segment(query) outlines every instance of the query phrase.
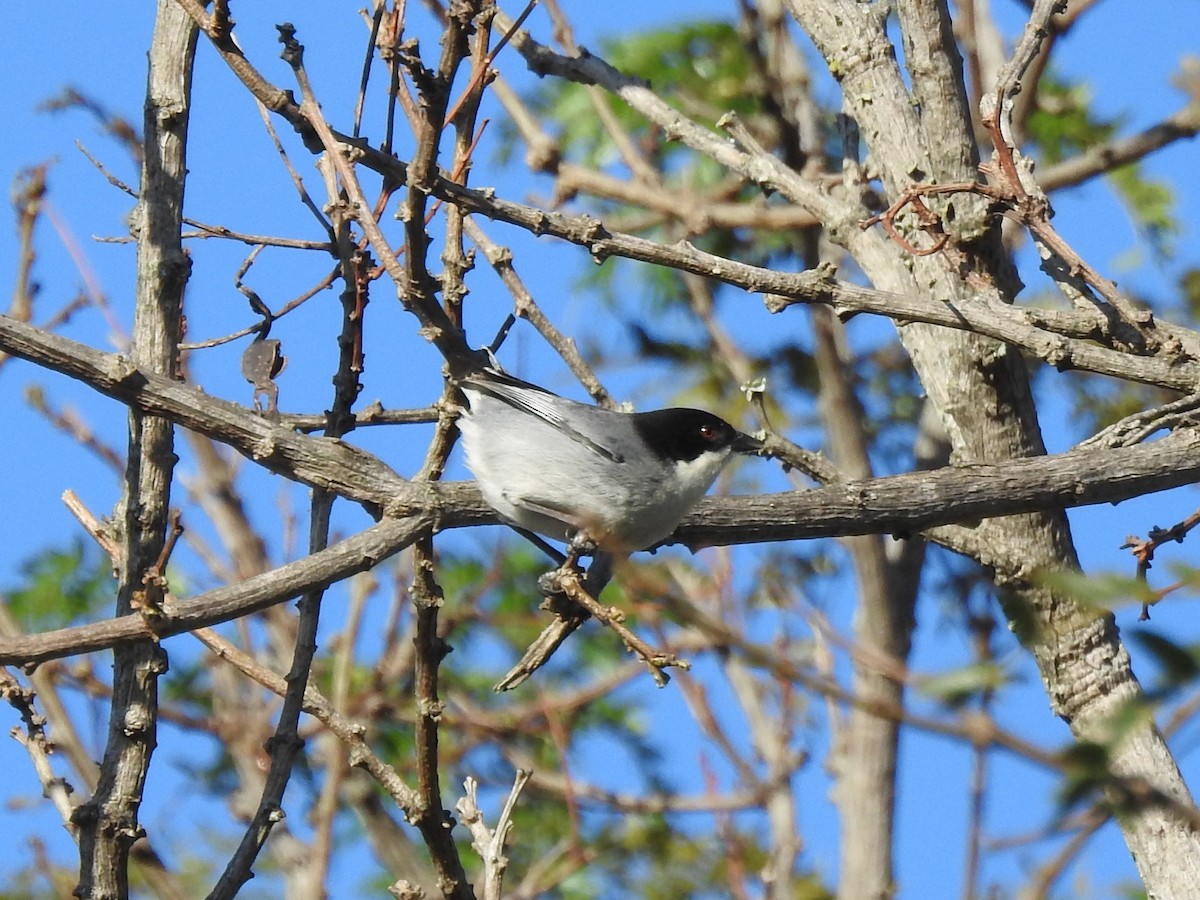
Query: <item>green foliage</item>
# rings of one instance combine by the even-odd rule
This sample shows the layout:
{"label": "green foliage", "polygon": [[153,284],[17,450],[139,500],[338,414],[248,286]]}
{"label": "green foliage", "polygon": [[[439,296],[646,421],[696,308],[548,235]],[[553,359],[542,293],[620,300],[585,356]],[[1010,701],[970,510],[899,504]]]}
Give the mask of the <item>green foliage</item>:
{"label": "green foliage", "polygon": [[1114,169],[1107,175],[1119,196],[1123,199],[1138,225],[1145,230],[1150,245],[1161,256],[1170,256],[1172,252],[1171,240],[1182,230],[1175,213],[1175,196],[1169,184],[1161,180],[1148,177],[1139,165],[1131,164]]}
{"label": "green foliage", "polygon": [[[526,690],[497,696],[490,687],[549,621],[549,614],[538,609],[537,577],[551,566],[545,557],[520,541],[511,541],[484,563],[470,555],[441,554],[439,572],[446,596],[443,620],[455,622],[445,637],[456,650],[440,670],[443,697],[462,699],[487,712],[486,728],[477,731],[460,719],[454,699],[448,704],[442,749],[449,762],[444,772],[445,784],[458,784],[465,773],[475,775],[494,799],[512,779],[512,763],[497,752],[497,743],[522,755],[537,771],[572,773],[563,761],[601,752],[611,757],[610,767],[623,766],[620,780],[636,779],[646,790],[670,796],[679,790],[673,772],[665,767],[659,747],[649,739],[650,724],[629,693],[616,689],[574,708],[539,711]],[[727,896],[730,878],[750,878],[766,861],[754,819],[715,838],[710,822],[699,823],[694,815],[611,814],[530,786],[514,811],[514,841],[509,847],[511,885],[533,870],[548,865],[547,884],[555,885],[538,896],[578,900],[623,896],[651,898],[701,898]],[[536,675],[535,687],[548,699],[625,663],[628,657],[610,630],[586,622]],[[410,782],[415,780],[411,724],[375,718],[369,737],[373,747]],[[623,595],[619,580],[605,591],[604,600],[625,609],[629,626],[646,628],[650,617],[661,615],[659,607]],[[831,896],[812,873],[800,872],[794,897],[822,900]],[[640,585],[654,569],[650,561],[638,569]],[[461,849],[470,866],[475,857],[465,838]],[[552,728],[542,716],[554,716]],[[741,869],[729,870],[734,858]]]}
{"label": "green foliage", "polygon": [[1002,688],[1013,680],[1013,676],[1005,666],[992,662],[981,662],[967,665],[939,674],[921,679],[917,686],[921,692],[952,707],[961,707],[974,699]]}
{"label": "green foliage", "polygon": [[[624,74],[647,81],[681,111],[713,127],[720,116],[732,110],[767,150],[794,145],[794,137],[782,134],[779,113],[771,105],[753,52],[747,52],[747,38],[732,23],[710,21],[682,23],[660,31],[628,36],[603,48],[603,56]],[[738,328],[724,303],[744,304],[748,298],[715,282],[704,285],[698,300],[696,286],[671,269],[611,260],[600,266],[589,266],[580,274],[583,289],[602,296],[625,322],[637,358],[688,370],[707,404],[718,412],[730,389],[729,371],[716,363],[715,340],[702,321],[710,316],[732,332]],[[702,250],[750,264],[785,270],[804,269],[814,248],[796,231],[706,226],[694,232],[692,224],[639,206],[584,195],[576,199],[613,226],[669,243],[684,238]],[[889,328],[871,350],[853,359],[854,373],[867,413],[874,453],[883,470],[903,470],[911,459],[912,429],[924,401],[910,362]],[[650,164],[662,170],[667,190],[679,189],[681,205],[694,195],[729,203],[764,203],[759,187],[741,183],[680,142],[671,140],[616,98],[602,98]],[[554,123],[564,157],[627,177],[609,133],[591,109],[592,100],[583,85],[544,82],[527,102],[544,118]],[[794,415],[808,406],[819,385],[810,340],[805,328],[763,331],[759,340],[747,341],[735,334],[749,369],[768,378],[780,400]],[[613,352],[612,334],[593,334],[584,349],[591,359],[600,361]],[[771,421],[781,431],[796,427],[779,413]],[[837,134],[830,109],[828,135]],[[766,204],[783,204],[782,199],[767,197]]]}
{"label": "green foliage", "polygon": [[5,593],[8,610],[26,631],[38,631],[61,627],[89,616],[114,601],[116,586],[109,561],[92,543],[77,539],[65,548],[45,550],[23,563],[20,569],[24,582]]}
{"label": "green foliage", "polygon": [[1146,582],[1131,575],[1121,575],[1113,573],[1104,573],[1087,575],[1073,570],[1058,570],[1042,573],[1039,577],[1041,583],[1065,593],[1078,603],[1101,613],[1125,606],[1154,602],[1158,597]]}
{"label": "green foliage", "polygon": [[[1094,111],[1088,85],[1081,83],[1072,83],[1053,73],[1043,76],[1039,83],[1038,105],[1028,118],[1027,127],[1030,138],[1037,147],[1044,162],[1052,164],[1114,139],[1124,123],[1124,117],[1105,118]],[[1145,175],[1143,166],[1131,164],[1108,173],[1109,180],[1117,194],[1125,204],[1136,224],[1143,229],[1152,248],[1161,256],[1172,255],[1171,239],[1181,230],[1174,211],[1174,196],[1168,184]]]}
{"label": "green foliage", "polygon": [[1064,814],[1086,803],[1094,801],[1112,779],[1110,754],[1108,748],[1099,743],[1081,740],[1068,747],[1063,753],[1064,777],[1059,789],[1059,796]]}
{"label": "green foliage", "polygon": [[1131,631],[1130,637],[1142,650],[1153,658],[1158,668],[1156,684],[1147,690],[1147,695],[1154,699],[1164,699],[1194,684],[1200,676],[1200,647],[1184,646],[1157,632],[1144,628]]}
{"label": "green foliage", "polygon": [[[1102,738],[1091,740],[1081,739],[1067,747],[1060,756],[1063,767],[1062,779],[1059,787],[1060,817],[1065,817],[1083,805],[1095,805],[1118,817],[1135,813],[1148,805],[1171,804],[1170,799],[1159,794],[1138,777],[1119,774],[1114,768],[1113,753],[1125,745],[1130,736],[1143,730],[1153,719],[1156,705],[1149,694],[1142,697],[1135,697],[1120,705],[1106,719]],[[1172,666],[1180,665],[1180,652],[1156,636],[1142,645],[1155,648],[1160,659],[1169,658]],[[1183,665],[1186,669],[1195,670],[1195,660]]]}
{"label": "green foliage", "polygon": [[[756,77],[744,40],[732,24],[717,21],[684,22],[667,29],[623,36],[619,41],[604,42],[602,55],[623,74],[648,81],[654,89],[700,120],[712,122],[730,110],[746,116],[756,112]],[[617,153],[594,110],[586,87],[575,84],[548,84],[531,99],[536,111],[559,124],[559,139],[565,152],[591,166],[604,168],[618,160]],[[607,103],[613,115],[656,163],[673,159],[683,151],[681,145],[664,140],[647,122],[620,100],[604,94],[600,102]],[[717,184],[725,175],[715,163],[688,154],[689,181],[693,186]]]}
{"label": "green foliage", "polygon": [[[494,797],[512,778],[505,750],[523,755],[542,772],[557,772],[599,743],[643,785],[671,794],[674,775],[648,736],[646,713],[618,689],[563,712],[535,702],[608,673],[629,659],[612,633],[588,622],[561,648],[528,691],[496,697],[491,686],[550,620],[538,607],[537,577],[551,567],[542,555],[517,541],[485,562],[474,556],[442,554],[437,574],[447,596],[440,623],[454,652],[439,672],[446,726],[441,733],[443,791],[449,796],[466,772],[479,776]],[[598,812],[569,791],[565,795],[530,787],[515,810],[510,884],[548,858],[568,876],[543,896],[586,899],[621,896],[666,900],[728,896],[734,883],[758,893],[754,875],[767,863],[761,814],[695,815]],[[626,74],[645,79],[686,113],[706,123],[734,110],[769,149],[780,145],[777,127],[764,116],[760,78],[743,34],[726,22],[691,22],[609,43],[603,55]],[[681,197],[698,192],[731,203],[761,200],[757,188],[739,184],[716,164],[662,133],[618,100],[578,85],[547,82],[532,104],[556,124],[565,156],[602,169],[619,170],[623,163],[592,106],[602,102]],[[671,269],[615,261],[588,270],[592,286],[608,290],[615,305],[632,278],[646,303],[623,304],[637,357],[669,367],[676,380],[722,401],[733,393],[727,373],[714,366],[713,339],[696,317],[670,317],[697,302],[687,283]],[[111,600],[114,584],[99,553],[79,541],[67,551],[49,551],[30,562],[10,604],[29,627],[52,627],[90,614]],[[855,340],[850,374],[866,406],[867,430],[875,459],[908,453],[913,428],[924,399],[910,363],[890,334],[873,344]],[[347,713],[361,720],[371,747],[409,783],[416,783],[411,686],[407,675],[381,686],[374,665],[356,663],[349,671]],[[1046,161],[1055,162],[1111,139],[1122,123],[1095,116],[1086,90],[1047,78],[1029,128]],[[793,587],[844,574],[844,561],[826,543],[774,549],[756,579],[760,587],[754,611],[770,619],[769,599],[794,597]],[[702,249],[743,262],[792,270],[805,266],[805,248],[794,234],[709,227],[688,238]],[[745,351],[751,369],[771,372],[784,391],[808,397],[819,389],[811,347],[792,336],[805,329],[779,326],[769,347]],[[1111,173],[1111,182],[1158,249],[1175,230],[1171,192],[1132,166]],[[951,706],[963,705],[1008,685],[1014,676],[1006,666],[991,662],[965,665],[921,681],[923,693]],[[1109,744],[1084,743],[1067,750],[1063,802],[1068,807],[1094,800],[1113,785]],[[1047,574],[1045,582],[1091,606],[1099,616],[1121,603],[1143,602],[1152,595],[1143,582],[1115,576],[1087,577],[1070,572]],[[1200,653],[1147,631],[1136,638],[1161,669],[1159,696],[1176,690],[1200,674]],[[174,660],[161,697],[205,716],[212,711],[205,665]],[[1098,424],[1149,405],[1147,391],[1085,392],[1080,397]],[[612,201],[597,201],[598,212],[643,223],[634,229],[671,242],[685,236],[679,222]],[[196,763],[196,788],[225,796],[239,787],[230,758],[215,750],[210,764]],[[630,600],[615,583],[604,598],[628,611],[631,626],[645,625],[667,613]],[[832,898],[815,874],[801,872],[790,896],[805,900]],[[1148,706],[1130,704],[1111,723],[1114,742],[1150,713]],[[335,658],[325,653],[317,659],[312,680],[325,694],[331,693]],[[338,842],[363,841],[365,831],[344,810],[336,827]],[[1033,639],[1032,615],[1012,607],[1005,606],[1023,638]],[[1191,308],[1200,308],[1200,272],[1180,285]],[[470,869],[476,860],[464,834],[460,846]],[[313,755],[311,774],[327,762]],[[374,785],[384,809],[391,801]],[[715,306],[726,298],[714,285]],[[375,706],[354,706],[365,695]],[[597,357],[612,350],[597,342]]]}
{"label": "green foliage", "polygon": [[1053,73],[1042,75],[1038,88],[1038,105],[1030,114],[1027,125],[1029,133],[1046,163],[1054,164],[1095,144],[1111,140],[1121,122],[1097,117],[1090,109],[1091,95],[1087,85],[1070,83]]}
{"label": "green foliage", "polygon": [[[725,113],[736,112],[768,147],[778,142],[770,123],[775,120],[763,115],[763,86],[751,53],[746,53],[746,40],[734,25],[719,20],[680,23],[668,29],[629,35],[603,45],[603,56],[625,75],[645,81],[685,113],[717,131],[714,123]],[[593,109],[593,102],[603,102],[649,164],[662,171],[666,190],[679,189],[682,198],[697,193],[727,202],[763,202],[759,188],[730,180],[726,171],[711,159],[666,136],[619,99],[606,94],[591,95],[584,85],[546,83],[527,100],[540,117],[556,124],[558,141],[566,158],[597,169],[623,171],[623,163],[609,133]],[[590,210],[610,220],[615,217],[620,228],[669,242],[685,237],[702,250],[751,264],[764,266],[795,256],[795,235],[710,227],[686,235],[673,218],[648,216],[644,208],[589,197]],[[676,272],[658,267],[632,266],[615,259],[581,273],[580,285],[617,305],[626,274],[635,270],[640,294],[656,312],[687,302],[687,290]],[[518,136],[511,129],[505,136],[510,148]],[[619,221],[622,214],[630,214],[632,222]]]}
{"label": "green foliage", "polygon": [[[749,888],[754,892],[753,874],[768,862],[754,835],[730,825],[720,837],[690,834],[683,817],[654,814],[629,814],[621,816],[608,816],[579,835],[581,845],[587,848],[588,863],[544,896],[569,900],[598,900],[610,897],[635,897],[653,900],[716,898],[730,896],[732,880],[750,881]],[[833,896],[811,872],[798,875],[793,896],[798,900],[829,900]],[[517,876],[539,860],[521,840],[511,848],[512,871]],[[533,814],[518,812],[514,820],[517,834],[535,823]],[[547,814],[562,817],[556,824],[563,834],[569,833],[569,823],[561,810],[547,809]],[[572,854],[559,850],[565,866]]]}

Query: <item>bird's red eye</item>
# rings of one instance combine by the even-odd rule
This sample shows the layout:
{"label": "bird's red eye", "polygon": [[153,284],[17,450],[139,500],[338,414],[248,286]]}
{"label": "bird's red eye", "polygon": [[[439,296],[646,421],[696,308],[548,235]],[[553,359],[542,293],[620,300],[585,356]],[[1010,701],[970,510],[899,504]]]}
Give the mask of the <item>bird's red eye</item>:
{"label": "bird's red eye", "polygon": [[710,425],[706,424],[700,426],[699,434],[706,440],[713,440],[716,436],[716,429]]}

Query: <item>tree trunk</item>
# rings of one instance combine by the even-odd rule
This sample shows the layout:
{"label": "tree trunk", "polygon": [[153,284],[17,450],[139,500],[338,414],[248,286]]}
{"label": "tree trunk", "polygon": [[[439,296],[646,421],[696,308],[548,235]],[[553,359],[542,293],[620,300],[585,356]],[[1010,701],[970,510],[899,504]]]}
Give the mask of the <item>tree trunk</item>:
{"label": "tree trunk", "polygon": [[[872,5],[791,1],[790,6],[840,79],[847,111],[855,120],[892,199],[916,181],[948,182],[976,180],[974,138],[966,108],[960,60],[951,40],[948,10],[940,0],[909,0],[898,4],[913,94],[908,92],[885,28],[884,12]],[[978,527],[983,564],[994,570],[997,583],[1006,591],[1009,622],[1034,653],[1052,708],[1081,740],[1106,742],[1118,711],[1142,696],[1112,619],[1079,606],[1074,600],[1035,582],[1038,572],[1079,567],[1065,513],[1049,512],[986,520]],[[1019,354],[992,340],[920,323],[900,327],[900,336],[950,437],[955,463],[997,462],[1045,453],[1024,363]],[[881,248],[874,233],[846,233],[846,244],[877,288],[930,294],[952,303],[982,294],[1011,303],[1016,287],[997,228],[981,229],[978,203],[956,201],[939,210],[947,229],[959,236],[956,258],[944,253],[915,258],[893,244]],[[1158,806],[1148,805],[1118,818],[1150,897],[1190,896],[1200,882],[1200,840],[1187,824]],[[1168,798],[1190,805],[1190,794],[1154,722],[1144,719],[1116,745],[1111,762],[1114,774],[1142,778]],[[963,280],[959,267],[973,274]]]}

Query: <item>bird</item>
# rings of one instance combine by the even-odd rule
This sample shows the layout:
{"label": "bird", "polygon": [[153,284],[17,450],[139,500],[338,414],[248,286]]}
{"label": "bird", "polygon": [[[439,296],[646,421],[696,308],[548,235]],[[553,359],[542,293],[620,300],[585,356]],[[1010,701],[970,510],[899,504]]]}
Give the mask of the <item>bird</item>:
{"label": "bird", "polygon": [[672,408],[633,413],[611,410],[567,399],[504,372],[497,366],[484,366],[457,378],[467,403],[458,422],[465,451],[465,461],[489,506],[508,524],[553,540],[562,540],[581,553],[600,551],[619,556],[654,547],[667,539],[735,455],[761,451],[763,444],[712,413],[692,408]]}

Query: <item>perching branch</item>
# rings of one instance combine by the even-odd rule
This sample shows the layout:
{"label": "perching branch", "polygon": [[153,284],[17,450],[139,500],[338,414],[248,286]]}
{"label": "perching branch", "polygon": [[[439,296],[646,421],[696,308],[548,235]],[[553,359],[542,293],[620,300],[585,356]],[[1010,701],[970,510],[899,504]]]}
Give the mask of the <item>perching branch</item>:
{"label": "perching branch", "polygon": [[[846,482],[808,491],[703,499],[678,528],[674,539],[692,548],[728,544],[795,540],[870,533],[912,534],[938,525],[1033,511],[1119,501],[1200,481],[1200,436],[1195,429],[1181,429],[1153,443],[1127,447],[1076,450],[1053,456],[1015,460],[1001,464],[954,467],[858,482]],[[229,620],[294,596],[308,583],[325,583],[370,567],[381,557],[398,551],[435,520],[443,527],[461,527],[497,522],[495,514],[487,511],[473,484],[449,483],[428,486],[431,508],[442,511],[439,518],[426,509],[425,517],[385,522],[314,557],[310,557],[246,582],[200,595],[186,611],[167,607],[154,632],[138,615],[0,644],[0,665],[36,662],[108,647],[153,633],[172,634]],[[329,565],[335,550],[347,554],[336,568]]]}

